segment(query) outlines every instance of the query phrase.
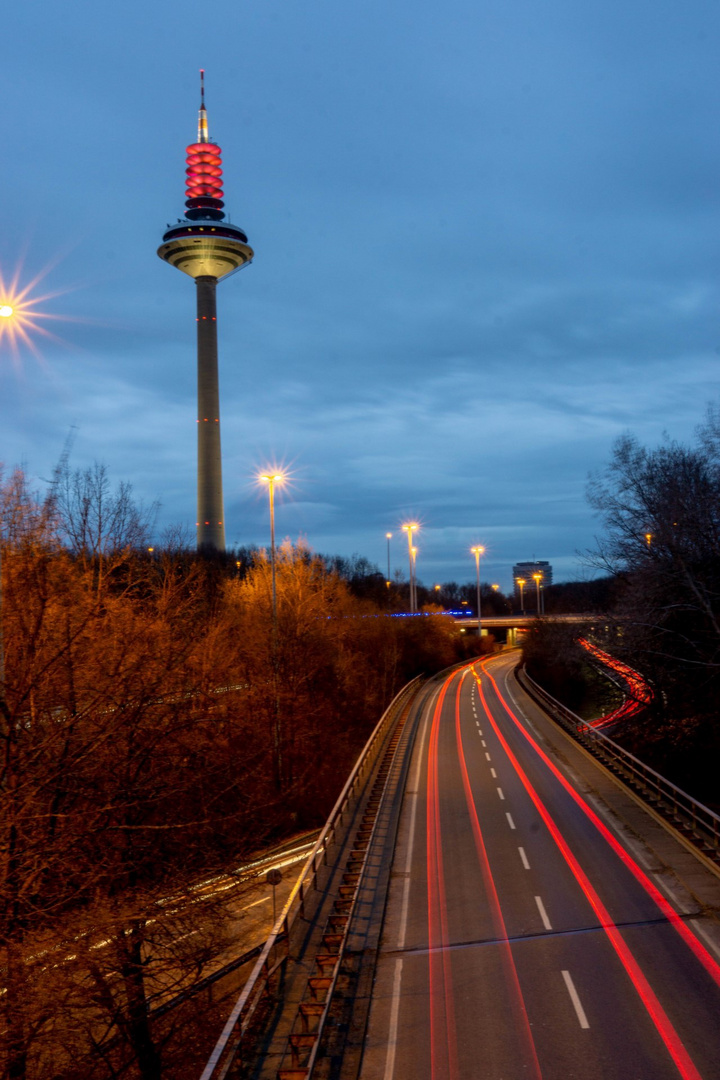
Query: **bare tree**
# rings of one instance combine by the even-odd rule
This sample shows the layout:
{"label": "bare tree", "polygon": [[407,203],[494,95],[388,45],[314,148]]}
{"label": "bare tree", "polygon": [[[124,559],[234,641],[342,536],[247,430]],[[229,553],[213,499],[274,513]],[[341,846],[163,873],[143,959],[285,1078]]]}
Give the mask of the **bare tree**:
{"label": "bare tree", "polygon": [[622,637],[615,643],[661,687],[671,705],[689,714],[706,711],[716,694],[720,669],[720,461],[712,446],[718,430],[707,427],[701,445],[689,448],[670,441],[650,451],[629,434],[618,440],[605,473],[591,481],[588,493],[590,502],[604,523],[604,534],[589,557],[594,566],[620,576],[624,584],[617,607],[622,623]]}
{"label": "bare tree", "polygon": [[67,459],[64,455],[55,471],[50,496],[55,513],[60,538],[71,553],[94,571],[97,591],[101,591],[107,571],[127,559],[130,554],[147,548],[158,508],[157,502],[146,508],[134,500],[131,485],[122,480],[113,490],[105,465],[97,463],[86,469],[71,470]]}

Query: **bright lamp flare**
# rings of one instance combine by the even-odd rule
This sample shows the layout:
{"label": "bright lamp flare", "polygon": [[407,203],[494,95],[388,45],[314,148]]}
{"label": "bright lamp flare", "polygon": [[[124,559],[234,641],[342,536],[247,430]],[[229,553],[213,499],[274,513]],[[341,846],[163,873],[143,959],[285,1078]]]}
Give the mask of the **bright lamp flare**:
{"label": "bright lamp flare", "polygon": [[287,497],[294,487],[294,473],[291,462],[288,466],[283,462],[276,462],[259,467],[253,478],[258,488],[266,490],[271,487],[277,495],[281,489]]}
{"label": "bright lamp flare", "polygon": [[43,360],[35,339],[40,335],[57,343],[62,343],[60,339],[41,324],[45,320],[59,320],[66,321],[66,317],[55,315],[39,310],[38,306],[66,291],[60,290],[39,295],[33,295],[34,290],[52,267],[48,266],[25,285],[20,284],[21,267],[16,268],[10,281],[6,283],[0,272],[0,363],[4,354],[9,352],[15,366],[19,367],[21,348],[26,347],[40,360]]}

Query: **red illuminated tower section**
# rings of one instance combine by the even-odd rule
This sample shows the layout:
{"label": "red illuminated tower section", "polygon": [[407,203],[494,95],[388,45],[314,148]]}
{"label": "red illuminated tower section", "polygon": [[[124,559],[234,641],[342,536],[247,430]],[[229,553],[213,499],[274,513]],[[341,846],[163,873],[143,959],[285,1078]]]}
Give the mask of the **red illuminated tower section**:
{"label": "red illuminated tower section", "polygon": [[196,282],[197,298],[198,416],[197,544],[199,551],[225,551],[225,535],[222,484],[216,306],[216,284],[250,262],[254,254],[242,229],[225,221],[220,147],[209,139],[204,96],[204,73],[201,71],[201,103],[199,113],[197,142],[187,147],[185,220],[167,228],[158,254],[161,258],[193,278]]}

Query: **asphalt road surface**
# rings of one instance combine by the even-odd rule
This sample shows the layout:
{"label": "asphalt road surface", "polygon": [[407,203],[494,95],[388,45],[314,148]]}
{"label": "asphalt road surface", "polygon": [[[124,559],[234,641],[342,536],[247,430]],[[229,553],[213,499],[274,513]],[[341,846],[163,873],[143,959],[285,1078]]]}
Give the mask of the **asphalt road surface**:
{"label": "asphalt road surface", "polygon": [[543,716],[510,674],[516,658],[505,656],[450,676],[429,702],[419,725],[405,793],[360,1079],[365,1080],[660,1080],[720,1080],[720,932],[709,908],[720,908],[720,880],[705,869]]}

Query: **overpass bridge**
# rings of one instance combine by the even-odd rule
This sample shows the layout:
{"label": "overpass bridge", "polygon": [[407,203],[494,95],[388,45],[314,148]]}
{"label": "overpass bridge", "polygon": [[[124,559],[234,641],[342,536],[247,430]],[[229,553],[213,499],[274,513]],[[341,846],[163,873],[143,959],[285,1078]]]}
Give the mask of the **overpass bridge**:
{"label": "overpass bridge", "polygon": [[[481,633],[490,634],[497,630],[505,633],[505,640],[508,645],[514,646],[520,643],[522,633],[528,630],[538,619],[536,614],[511,614],[500,616],[481,616]],[[598,615],[584,614],[559,614],[555,615],[542,616],[543,621],[586,625],[598,619]],[[477,631],[478,623],[477,616],[453,616],[460,632]]]}
{"label": "overpass bridge", "polygon": [[203,1080],[240,1075],[258,1080],[415,1080],[564,1080],[573,1076],[587,1080],[717,1080],[720,1057],[720,872],[717,865],[719,819],[709,815],[711,857],[700,852],[555,724],[514,676],[515,657],[506,654],[443,674],[394,705],[375,731],[373,757],[359,761],[203,1073]]}

